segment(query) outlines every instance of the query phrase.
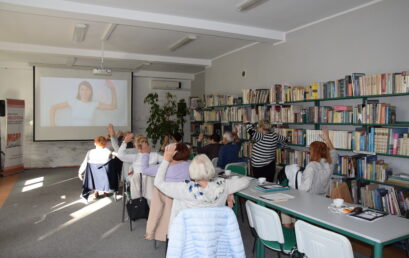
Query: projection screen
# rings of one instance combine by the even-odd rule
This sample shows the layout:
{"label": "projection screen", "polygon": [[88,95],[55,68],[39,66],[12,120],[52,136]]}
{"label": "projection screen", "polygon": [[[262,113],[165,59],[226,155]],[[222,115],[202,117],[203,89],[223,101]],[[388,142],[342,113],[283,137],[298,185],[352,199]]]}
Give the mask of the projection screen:
{"label": "projection screen", "polygon": [[131,131],[132,93],[132,72],[113,72],[111,76],[99,76],[93,75],[91,70],[82,70],[40,67],[35,67],[33,72],[34,80],[34,141],[45,141],[88,140],[92,139],[100,135],[107,136],[107,124],[112,123],[116,130]]}

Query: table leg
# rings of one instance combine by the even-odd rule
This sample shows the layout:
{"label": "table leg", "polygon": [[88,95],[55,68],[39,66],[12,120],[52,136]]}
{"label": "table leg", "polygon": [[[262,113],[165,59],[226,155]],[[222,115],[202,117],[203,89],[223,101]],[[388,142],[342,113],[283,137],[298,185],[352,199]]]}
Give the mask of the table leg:
{"label": "table leg", "polygon": [[239,200],[237,195],[234,195],[234,199],[235,205],[233,206],[233,210],[237,218],[238,215],[238,213],[239,205],[240,205]]}
{"label": "table leg", "polygon": [[256,245],[256,258],[264,258],[265,256],[265,249],[263,244],[261,240],[259,239],[261,238],[257,238]]}
{"label": "table leg", "polygon": [[377,244],[374,245],[374,258],[382,258],[382,252],[383,246],[382,245],[377,243]]}

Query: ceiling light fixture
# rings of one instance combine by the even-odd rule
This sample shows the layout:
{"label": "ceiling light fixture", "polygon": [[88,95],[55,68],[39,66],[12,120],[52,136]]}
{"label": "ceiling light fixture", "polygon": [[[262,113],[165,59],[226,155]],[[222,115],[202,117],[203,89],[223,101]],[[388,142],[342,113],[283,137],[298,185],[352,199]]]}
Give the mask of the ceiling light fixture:
{"label": "ceiling light fixture", "polygon": [[237,10],[241,12],[244,11],[248,10],[255,7],[260,4],[264,2],[266,0],[246,0],[237,6]]}
{"label": "ceiling light fixture", "polygon": [[76,43],[84,42],[88,27],[88,25],[86,24],[76,24],[74,28],[73,37],[73,41]]}
{"label": "ceiling light fixture", "polygon": [[174,51],[180,48],[193,41],[197,39],[197,36],[192,34],[184,37],[173,44],[169,47],[170,51]]}
{"label": "ceiling light fixture", "polygon": [[115,29],[116,29],[117,25],[117,24],[116,24],[113,23],[109,24],[107,28],[103,34],[101,38],[102,41],[108,41],[112,34]]}

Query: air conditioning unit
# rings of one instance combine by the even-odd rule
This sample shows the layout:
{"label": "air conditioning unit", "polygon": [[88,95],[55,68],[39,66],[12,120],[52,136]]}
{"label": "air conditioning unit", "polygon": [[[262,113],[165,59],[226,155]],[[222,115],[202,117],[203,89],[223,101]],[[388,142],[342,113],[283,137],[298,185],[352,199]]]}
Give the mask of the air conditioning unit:
{"label": "air conditioning unit", "polygon": [[151,89],[162,90],[177,90],[182,88],[182,83],[178,81],[157,80],[151,80]]}

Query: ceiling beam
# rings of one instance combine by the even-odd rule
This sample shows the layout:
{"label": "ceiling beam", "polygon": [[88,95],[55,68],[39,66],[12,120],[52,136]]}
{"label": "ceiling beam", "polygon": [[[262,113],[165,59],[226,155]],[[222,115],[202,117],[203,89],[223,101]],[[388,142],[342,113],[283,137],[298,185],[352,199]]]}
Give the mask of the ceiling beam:
{"label": "ceiling beam", "polygon": [[86,4],[61,0],[0,0],[0,9],[4,10],[49,16],[58,17],[89,20],[93,21],[111,23],[160,29],[180,31],[192,33],[196,33],[261,42],[273,42],[285,40],[285,32],[255,27],[227,23],[186,17],[155,13],[132,10],[96,5]]}
{"label": "ceiling beam", "polygon": [[[16,52],[31,53],[52,54],[68,56],[82,57],[86,57],[101,58],[101,51],[99,50],[86,49],[57,47],[44,45],[38,45],[21,43],[0,41],[0,51],[7,51]],[[211,60],[207,59],[188,58],[169,56],[151,55],[135,53],[120,52],[112,51],[104,51],[104,58],[112,59],[129,60],[133,60],[153,62],[173,63],[178,64],[183,64],[203,66],[211,66]]]}

